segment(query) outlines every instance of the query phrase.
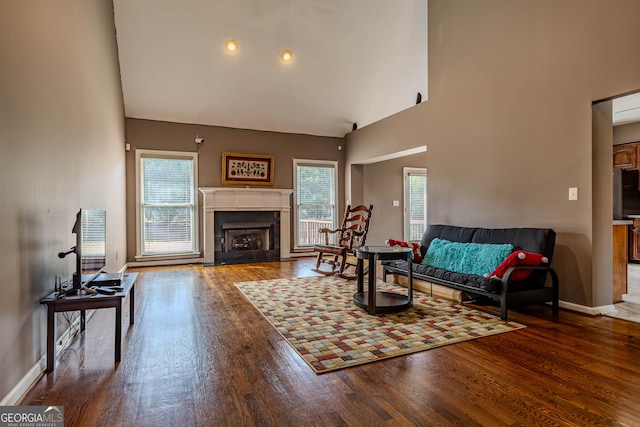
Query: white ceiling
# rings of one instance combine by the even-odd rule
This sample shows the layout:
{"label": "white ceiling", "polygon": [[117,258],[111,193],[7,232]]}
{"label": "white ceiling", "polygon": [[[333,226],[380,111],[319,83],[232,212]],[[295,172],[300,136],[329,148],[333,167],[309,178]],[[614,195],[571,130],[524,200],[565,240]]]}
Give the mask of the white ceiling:
{"label": "white ceiling", "polygon": [[[351,131],[354,122],[361,127],[415,105],[418,91],[427,99],[427,0],[114,0],[115,18],[126,117],[263,130],[340,137]],[[224,50],[224,41],[231,38],[238,42],[239,50],[231,55]],[[282,63],[278,57],[283,49],[290,49],[295,57],[291,63]]]}
{"label": "white ceiling", "polygon": [[613,99],[612,105],[613,111],[613,125],[615,126],[640,121],[640,93],[637,93]]}

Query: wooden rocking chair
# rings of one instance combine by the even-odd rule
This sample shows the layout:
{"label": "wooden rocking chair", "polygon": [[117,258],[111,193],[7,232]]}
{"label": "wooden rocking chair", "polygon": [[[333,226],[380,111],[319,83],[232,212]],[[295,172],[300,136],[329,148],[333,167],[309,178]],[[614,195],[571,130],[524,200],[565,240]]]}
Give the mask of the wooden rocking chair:
{"label": "wooden rocking chair", "polygon": [[[326,275],[332,275],[336,274],[341,277],[352,280],[357,278],[355,271],[356,264],[355,261],[348,260],[348,256],[353,253],[353,249],[364,245],[366,240],[371,216],[372,215],[373,205],[366,206],[360,205],[352,208],[351,205],[348,205],[340,228],[336,229],[323,228],[318,231],[324,235],[324,244],[318,244],[314,245],[314,250],[318,252],[316,265],[313,271]],[[335,234],[337,239],[336,244],[329,244],[329,238],[330,234]],[[331,270],[321,270],[321,264],[328,264]],[[346,270],[353,267],[354,274],[347,274]]]}

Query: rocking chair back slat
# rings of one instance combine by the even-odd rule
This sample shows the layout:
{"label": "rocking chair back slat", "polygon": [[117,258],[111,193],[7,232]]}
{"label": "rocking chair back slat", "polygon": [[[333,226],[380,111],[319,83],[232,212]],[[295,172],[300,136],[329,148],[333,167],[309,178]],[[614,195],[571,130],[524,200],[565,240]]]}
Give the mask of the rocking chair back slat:
{"label": "rocking chair back slat", "polygon": [[[360,205],[353,207],[348,205],[340,228],[335,230],[324,228],[318,231],[324,235],[324,244],[318,244],[314,246],[314,250],[318,252],[317,262],[314,271],[327,275],[337,274],[342,277],[353,279],[356,275],[347,275],[343,272],[349,267],[355,267],[355,264],[347,262],[347,255],[351,253],[353,249],[364,245],[366,240],[373,208],[373,204],[368,206]],[[337,234],[337,241],[335,245],[329,244],[329,234]],[[320,269],[321,264],[327,263],[331,268],[329,271]]]}

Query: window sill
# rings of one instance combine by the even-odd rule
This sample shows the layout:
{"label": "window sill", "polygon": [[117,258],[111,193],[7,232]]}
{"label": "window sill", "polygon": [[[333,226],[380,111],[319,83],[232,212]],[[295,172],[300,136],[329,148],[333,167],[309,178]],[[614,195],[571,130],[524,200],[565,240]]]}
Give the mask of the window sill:
{"label": "window sill", "polygon": [[305,247],[294,247],[292,251],[295,253],[303,253],[314,252],[314,250],[312,246],[309,246]]}
{"label": "window sill", "polygon": [[145,261],[168,260],[175,260],[189,258],[197,258],[201,257],[201,252],[192,252],[194,253],[189,253],[170,255],[171,254],[155,255],[136,255],[135,257],[136,261]]}

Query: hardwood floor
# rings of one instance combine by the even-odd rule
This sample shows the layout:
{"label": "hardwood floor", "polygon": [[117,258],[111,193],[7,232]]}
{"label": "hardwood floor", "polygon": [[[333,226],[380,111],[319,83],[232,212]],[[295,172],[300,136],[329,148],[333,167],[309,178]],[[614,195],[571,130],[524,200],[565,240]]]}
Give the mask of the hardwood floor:
{"label": "hardwood floor", "polygon": [[[417,425],[510,426],[551,425],[555,426],[630,425],[640,424],[640,324],[607,317],[590,317],[565,311],[553,322],[549,306],[533,306],[509,312],[510,319],[529,326],[524,329],[316,376],[234,286],[234,282],[284,277],[314,276],[310,259],[290,262],[212,267],[193,266],[133,269],[141,273],[137,282],[135,326],[128,328],[128,315],[124,313],[122,362],[113,365],[114,310],[98,310],[88,322],[86,331],[61,353],[54,372],[45,376],[26,394],[21,405],[64,405],[66,426],[154,426],[159,425],[182,426],[408,426]],[[497,314],[496,307],[478,307]]]}

